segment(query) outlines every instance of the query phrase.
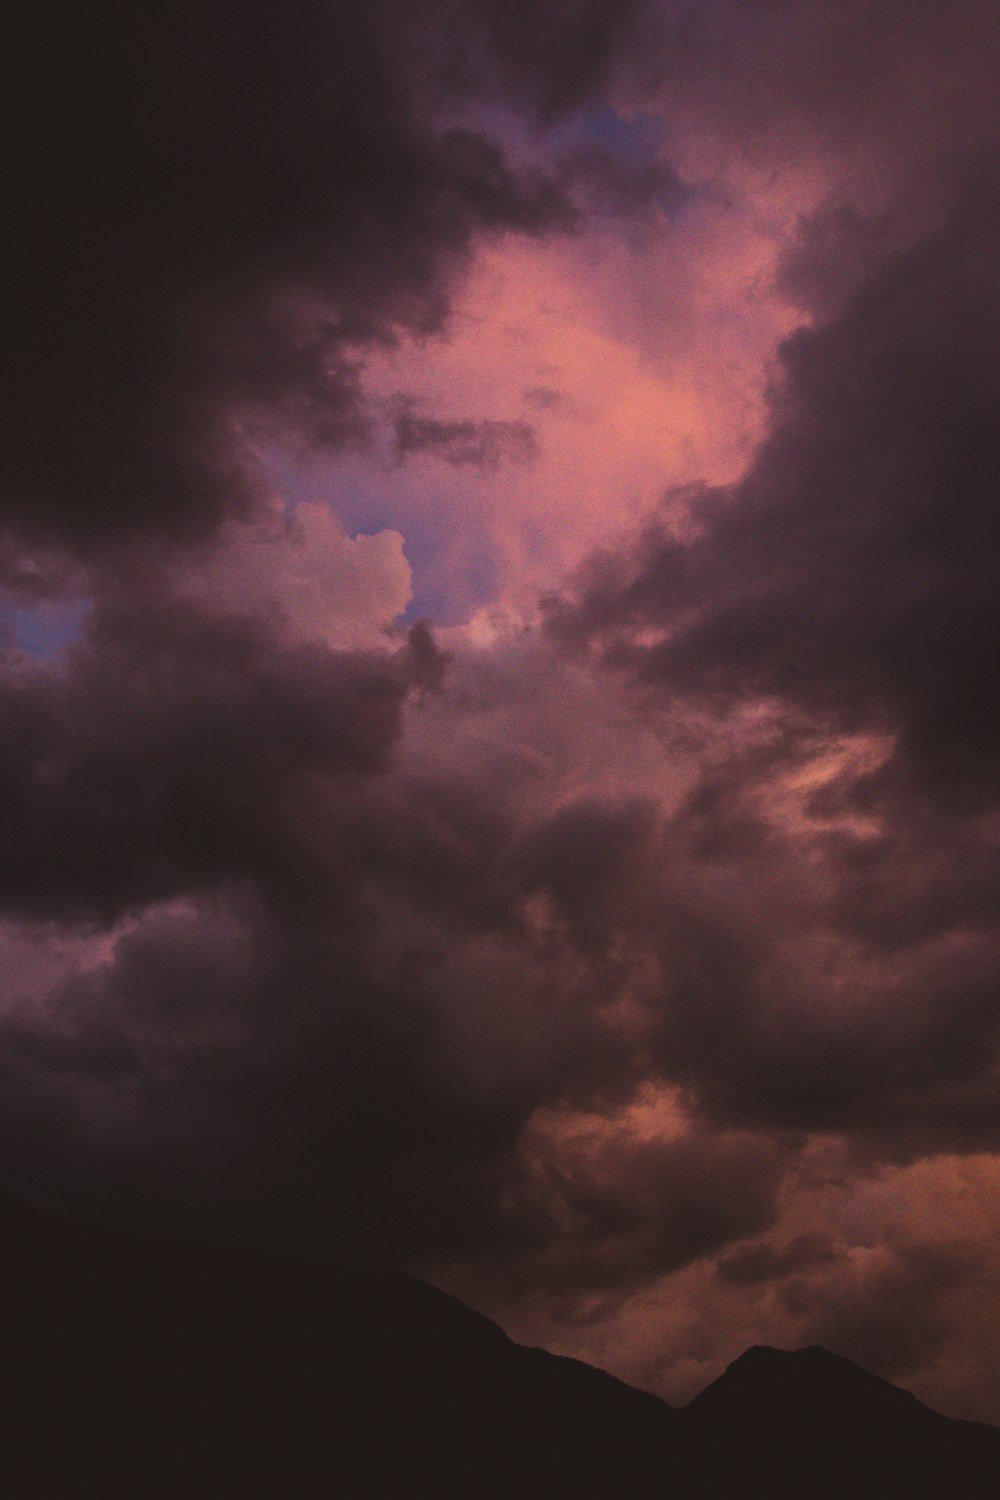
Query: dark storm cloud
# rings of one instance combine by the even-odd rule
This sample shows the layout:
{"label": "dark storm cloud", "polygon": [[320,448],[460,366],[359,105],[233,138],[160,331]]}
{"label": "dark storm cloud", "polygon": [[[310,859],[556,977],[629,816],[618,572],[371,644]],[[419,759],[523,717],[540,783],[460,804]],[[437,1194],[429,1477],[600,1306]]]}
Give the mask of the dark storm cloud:
{"label": "dark storm cloud", "polygon": [[[1000,1071],[1000,956],[993,933],[972,934],[959,919],[940,936],[884,944],[881,931],[859,938],[836,905],[811,894],[808,883],[818,878],[820,889],[849,885],[850,875],[835,858],[825,865],[814,851],[812,870],[804,876],[794,849],[778,840],[737,853],[669,840],[666,845],[675,866],[669,891],[645,939],[659,956],[664,983],[649,1009],[648,1057],[661,1077],[681,1083],[709,1118],[731,1125],[788,1133],[847,1134],[859,1160],[905,1161],[943,1150],[995,1150],[1000,1140],[996,1093]],[[776,893],[769,885],[783,868],[788,887]],[[892,887],[880,894],[885,906],[893,905]]]}
{"label": "dark storm cloud", "polygon": [[900,246],[894,245],[892,225],[885,214],[861,211],[850,203],[829,202],[801,221],[798,234],[784,250],[779,264],[778,279],[781,290],[796,305],[806,310],[818,321],[825,322],[841,312],[875,267],[884,262]]}
{"label": "dark storm cloud", "polygon": [[[703,535],[689,546],[651,530],[633,555],[594,562],[579,602],[562,620],[568,631],[597,636],[646,680],[698,695],[776,695],[824,724],[897,734],[896,768],[935,798],[958,809],[991,804],[996,794],[997,733],[985,683],[1000,618],[994,561],[1000,536],[993,498],[1000,446],[997,410],[1000,285],[995,256],[1000,216],[994,191],[966,196],[949,227],[895,258],[863,287],[835,323],[796,335],[784,348],[784,379],[774,399],[772,433],[744,482],[732,491],[711,493],[699,508]],[[637,630],[662,630],[661,643],[637,644]]]}
{"label": "dark storm cloud", "polygon": [[[661,854],[651,807],[590,801],[525,820],[497,787],[472,779],[387,774],[407,688],[414,683],[430,705],[443,686],[426,627],[394,658],[281,647],[250,622],[213,627],[167,600],[157,609],[99,613],[63,675],[31,675],[22,683],[5,770],[10,857],[4,907],[38,921],[126,918],[102,955],[43,996],[11,996],[2,1023],[3,1178],[23,1191],[128,1220],[206,1227],[390,1259],[461,1253],[485,1255],[507,1283],[624,1288],[769,1225],[786,1151],[752,1134],[690,1134],[664,1143],[620,1136],[614,1121],[649,1071],[649,1059],[606,1007],[629,972],[621,941],[647,942],[646,923],[663,923],[656,899],[640,899]],[[583,1149],[553,1147],[539,1177],[525,1165],[520,1136],[537,1109],[570,1100],[609,1121]],[[524,905],[544,893],[561,919],[558,931],[533,937]]]}
{"label": "dark storm cloud", "polygon": [[871,1266],[812,1288],[802,1286],[790,1288],[788,1294],[797,1312],[805,1314],[802,1337],[844,1355],[889,1378],[906,1377],[911,1371],[932,1362],[947,1344],[952,1329],[948,1303],[964,1287],[983,1273],[983,1249],[959,1242],[929,1243],[896,1239]]}
{"label": "dark storm cloud", "polygon": [[532,828],[523,842],[519,858],[521,880],[528,891],[545,891],[566,924],[568,932],[580,950],[598,956],[612,947],[616,931],[641,921],[643,887],[648,882],[650,861],[656,847],[656,812],[652,804],[640,801],[618,804],[580,798]]}
{"label": "dark storm cloud", "polygon": [[863,162],[891,164],[897,187],[909,193],[917,187],[916,173],[932,164],[936,181],[924,181],[924,194],[934,198],[959,156],[982,136],[996,135],[992,99],[1000,67],[993,9],[988,0],[887,0],[876,9],[861,0],[821,0],[804,6],[796,0],[708,0],[699,6],[669,0],[644,7],[628,63],[632,79],[661,85],[676,114],[695,119],[699,130],[754,160],[804,160],[816,154],[849,152],[848,173]]}
{"label": "dark storm cloud", "polygon": [[529,8],[508,4],[501,0],[479,0],[478,7],[490,23],[491,59],[506,94],[539,107],[544,118],[554,120],[594,98],[601,98],[612,82],[617,64],[629,55],[641,34],[645,8],[641,0],[543,0]]}
{"label": "dark storm cloud", "polygon": [[718,1261],[717,1274],[721,1280],[737,1286],[755,1286],[781,1280],[791,1275],[836,1263],[842,1255],[829,1236],[821,1231],[805,1232],[781,1247],[765,1242],[739,1249]]}
{"label": "dark storm cloud", "polygon": [[[218,889],[207,900],[151,909],[116,942],[113,959],[72,978],[38,1010],[27,1004],[7,1009],[1,1028],[0,1161],[5,1181],[31,1194],[88,1205],[114,1218],[252,1234],[255,1238],[392,1260],[439,1255],[478,1255],[507,1286],[542,1286],[574,1297],[592,1288],[613,1296],[771,1225],[787,1152],[773,1140],[750,1133],[694,1131],[666,1140],[634,1137],[613,1108],[573,1140],[534,1129],[526,1160],[520,1137],[540,1104],[559,1100],[575,1061],[563,1037],[594,1028],[550,993],[553,1017],[523,1006],[495,956],[488,969],[442,968],[447,938],[434,923],[418,924],[401,908],[388,926],[364,899],[349,911],[332,891],[323,910],[275,917],[247,887]],[[588,1057],[601,1036],[584,1036]],[[494,1014],[476,1016],[487,998]]]}
{"label": "dark storm cloud", "polygon": [[654,210],[669,215],[675,214],[692,200],[693,192],[670,166],[647,150],[640,150],[634,155],[609,151],[593,141],[565,153],[558,163],[559,177],[570,197],[593,214],[606,216],[613,222],[624,222],[632,229]]}
{"label": "dark storm cloud", "polygon": [[[63,663],[6,662],[0,697],[3,914],[81,945],[79,968],[41,993],[13,991],[1,1020],[0,1176],[23,1191],[166,1224],[205,1220],[385,1259],[478,1254],[509,1282],[577,1295],[633,1287],[771,1228],[803,1131],[847,1133],[860,1163],[999,1143],[994,845],[979,816],[995,807],[997,750],[988,686],[997,619],[995,469],[1000,458],[996,196],[974,182],[946,226],[895,253],[899,232],[858,211],[815,218],[782,275],[828,322],[788,343],[769,438],[742,484],[702,494],[699,538],[681,545],[656,521],[636,545],[591,561],[576,600],[551,606],[553,636],[595,653],[638,688],[651,721],[700,764],[671,809],[590,789],[591,763],[556,768],[553,732],[517,757],[526,681],[482,729],[425,624],[394,652],[337,651],[282,636],[259,598],[228,619],[181,596],[160,568],[148,534],[190,541],[258,501],[244,453],[265,432],[340,445],[360,435],[355,360],[399,331],[441,327],[453,276],[479,233],[561,231],[575,222],[567,194],[603,213],[677,207],[683,192],[668,169],[619,170],[594,149],[544,176],[516,171],[486,135],[434,123],[499,95],[554,121],[608,84],[651,17],[592,0],[353,10],[305,3],[253,13],[220,0],[154,20],[124,6],[67,18],[23,12],[7,98],[28,149],[13,183],[18,296],[7,334],[17,373],[3,495],[5,575],[34,595],[78,585],[69,552],[144,533],[147,545],[93,580],[95,611]],[[759,73],[754,90],[715,93],[732,124],[813,117],[838,140],[885,114],[871,7],[843,6],[828,49],[829,7],[754,6],[660,7],[677,83]],[[482,468],[533,455],[532,428],[517,421],[440,420],[405,410],[395,427],[399,451]],[[886,736],[888,763],[836,773],[806,799],[807,833],[795,836],[768,814],[774,786],[846,732]],[[731,1284],[796,1281],[829,1265],[819,1235],[731,1254],[721,1265]],[[856,1353],[865,1294],[806,1309],[819,1336]],[[627,1120],[634,1100],[678,1086],[685,1121],[642,1135]],[[944,1284],[914,1251],[886,1301]],[[778,727],[766,743],[740,738],[739,712],[765,702]],[[603,727],[579,708],[568,726],[582,747]],[[407,723],[423,731],[413,765],[400,753]],[[887,1314],[878,1357],[889,1359],[899,1323]],[[505,736],[516,745],[500,773],[489,758]],[[543,410],[559,393],[533,385],[524,398]],[[543,797],[530,783],[536,763],[552,772]],[[748,14],[759,46],[739,54]],[[937,31],[919,5],[913,34]],[[26,558],[16,537],[53,548]]]}
{"label": "dark storm cloud", "polygon": [[996,916],[996,852],[993,839],[978,819],[959,819],[894,785],[888,776],[857,784],[858,777],[844,777],[845,787],[829,789],[830,796],[817,794],[809,808],[822,818],[828,808],[847,813],[866,806],[876,809],[883,818],[882,833],[863,840],[833,832],[820,839],[839,878],[830,909],[840,925],[863,939],[890,951],[937,938],[951,931],[963,931],[972,942],[993,930]]}
{"label": "dark storm cloud", "polygon": [[[83,972],[45,1000],[29,996],[4,1010],[3,1088],[8,1180],[40,1193],[127,1205],[159,1200],[160,1223],[200,1193],[258,1221],[338,1220],[337,1241],[393,1254],[395,1226],[410,1222],[408,1244],[466,1234],[491,1186],[490,1154],[508,1146],[533,1098],[514,1060],[477,1106],[428,988],[444,943],[426,911],[448,932],[509,922],[509,895],[491,892],[487,831],[502,846],[504,822],[459,788],[389,787],[405,702],[439,693],[446,661],[423,624],[395,654],[336,651],[286,638],[250,585],[242,615],[222,616],[176,592],[176,563],[157,542],[204,542],[224,517],[246,517],[259,502],[253,445],[275,435],[338,446],[362,436],[356,365],[366,347],[442,326],[452,282],[479,234],[564,232],[577,217],[556,177],[511,167],[499,145],[467,121],[498,79],[524,66],[523,110],[579,100],[587,80],[604,78],[607,23],[551,52],[482,6],[377,4],[362,13],[306,0],[278,10],[213,1],[154,14],[117,4],[77,13],[18,10],[5,49],[12,308],[7,327],[9,437],[0,474],[3,582],[30,599],[70,588],[89,593],[94,611],[65,660],[44,668],[14,654],[3,661],[0,797],[9,840],[0,897],[6,916],[79,943]],[[443,436],[447,459],[527,457],[530,428],[490,423]],[[554,6],[545,39],[575,37],[581,7]],[[88,969],[88,941],[116,921],[105,961]],[[80,1151],[73,1121],[88,1116],[91,1147]],[[440,432],[414,428],[414,443],[440,448]],[[139,536],[143,545],[108,559],[108,545]]]}
{"label": "dark storm cloud", "polygon": [[[959,190],[949,222],[905,251],[890,253],[828,323],[797,333],[784,347],[768,437],[743,482],[695,496],[696,537],[688,542],[654,521],[634,544],[593,557],[580,572],[576,599],[549,603],[552,636],[568,647],[584,646],[668,711],[704,725],[701,773],[670,825],[670,852],[709,899],[691,898],[685,919],[671,918],[663,961],[675,977],[661,1017],[658,1063],[720,1117],[773,1128],[842,1131],[900,1158],[941,1147],[996,1149],[1000,973],[997,962],[995,809],[1000,798],[1000,739],[988,684],[1000,621],[996,476],[1000,462],[1000,286],[998,197],[990,175],[977,169]],[[803,801],[804,824],[794,833],[775,820],[774,801],[813,758],[819,765],[845,735],[883,747],[865,762],[851,758]],[[793,973],[775,990],[775,955],[824,934],[840,945],[837,984],[852,1002],[828,1008],[822,971]],[[747,928],[732,897],[720,904],[711,892],[739,883],[760,908],[756,928]],[[770,737],[740,737],[740,714],[769,714]],[[776,899],[774,877],[783,869],[803,883]]]}
{"label": "dark storm cloud", "polygon": [[3,1020],[4,1179],[27,1190],[167,1227],[230,1229],[262,1239],[393,1259],[437,1244],[476,1236],[497,1182],[490,1160],[509,1145],[520,1116],[510,1100],[476,1102],[454,1093],[436,1063],[434,1002],[416,962],[378,960],[364,915],[331,897],[321,917],[277,918],[250,891],[231,888],[204,902],[150,910],[116,945],[113,961],[69,980],[41,1015],[27,1007]]}
{"label": "dark storm cloud", "polygon": [[3,679],[0,793],[8,842],[0,897],[6,910],[40,917],[112,917],[146,901],[243,877],[305,890],[323,877],[304,827],[295,828],[314,787],[344,780],[348,784],[386,769],[401,728],[401,705],[409,684],[422,685],[434,671],[424,631],[395,659],[329,651],[320,645],[279,645],[258,621],[213,619],[186,602],[149,597],[99,607],[63,670],[26,666]]}
{"label": "dark storm cloud", "polygon": [[455,18],[431,5],[419,49],[392,3],[356,11],[311,2],[254,9],[213,0],[157,12],[120,5],[53,12],[20,7],[7,36],[5,86],[12,300],[4,347],[12,371],[2,483],[2,518],[32,542],[66,541],[77,547],[140,530],[191,537],[203,534],[226,511],[246,512],[255,502],[255,479],[241,463],[240,435],[287,425],[315,441],[338,443],[357,437],[362,421],[353,384],[356,351],[399,330],[438,326],[447,304],[448,281],[477,232],[566,228],[571,213],[562,195],[538,176],[517,176],[494,143],[472,129],[437,129],[429,109],[441,90],[430,78]]}
{"label": "dark storm cloud", "polygon": [[[0,1080],[4,1180],[21,1190],[129,1220],[236,1232],[389,1260],[502,1245],[501,1257],[544,1259],[552,1237],[550,1202],[510,1209],[520,1178],[518,1135],[540,1103],[559,1099],[586,1059],[606,1054],[628,1071],[628,1054],[581,994],[562,995],[558,962],[533,961],[520,926],[522,839],[511,811],[484,803],[478,787],[372,775],[385,765],[404,686],[398,662],[337,658],[295,710],[295,733],[277,673],[297,679],[296,664],[265,657],[270,680],[245,641],[224,641],[220,661],[199,661],[181,704],[164,679],[185,674],[176,659],[151,672],[144,649],[133,651],[134,683],[126,699],[117,681],[115,727],[94,715],[78,736],[91,742],[82,766],[55,768],[49,788],[59,839],[35,857],[50,879],[44,903],[40,877],[7,899],[35,915],[105,913],[123,888],[143,902],[104,953],[43,997],[11,996],[3,1016]],[[769,1211],[777,1166],[769,1146],[677,1142],[653,1161],[648,1146],[625,1153],[614,1172],[631,1174],[633,1206],[608,1204],[600,1224],[600,1191],[564,1185],[588,1245],[582,1260],[600,1280],[685,1258],[758,1227]],[[329,744],[360,718],[351,690],[377,699],[368,743]],[[670,1234],[655,1225],[654,1200],[670,1205]],[[233,745],[249,733],[259,742],[233,765]],[[35,837],[52,831],[34,808]],[[210,710],[195,700],[208,677]],[[100,825],[87,815],[99,799]]]}
{"label": "dark storm cloud", "polygon": [[[291,642],[262,617],[216,615],[174,594],[154,575],[100,599],[80,642],[51,668],[13,660],[4,682],[0,793],[8,839],[1,898],[5,914],[79,944],[79,971],[42,994],[13,984],[3,1006],[0,1078],[4,1181],[22,1191],[125,1219],[237,1230],[392,1260],[493,1234],[519,1131],[540,1100],[560,1092],[562,1072],[586,1046],[587,1020],[560,1053],[552,1049],[565,1009],[538,1005],[556,983],[537,974],[519,944],[518,818],[473,779],[390,774],[407,696],[430,711],[446,682],[446,663],[425,623],[394,653],[342,652]],[[114,924],[96,963],[90,945],[96,926]]]}
{"label": "dark storm cloud", "polygon": [[629,1139],[629,1134],[585,1137],[564,1150],[549,1145],[540,1165],[541,1179],[516,1184],[508,1196],[508,1234],[506,1280],[528,1286],[540,1285],[564,1295],[592,1291],[623,1297],[636,1286],[675,1271],[733,1241],[768,1227],[777,1215],[776,1194],[787,1159],[780,1144],[763,1136],[694,1131],[678,1139]]}
{"label": "dark storm cloud", "polygon": [[399,464],[416,455],[436,458],[454,467],[467,466],[483,470],[495,470],[506,464],[531,462],[538,454],[538,444],[533,427],[523,420],[465,419],[445,421],[421,415],[407,402],[396,413],[393,423],[394,457]]}

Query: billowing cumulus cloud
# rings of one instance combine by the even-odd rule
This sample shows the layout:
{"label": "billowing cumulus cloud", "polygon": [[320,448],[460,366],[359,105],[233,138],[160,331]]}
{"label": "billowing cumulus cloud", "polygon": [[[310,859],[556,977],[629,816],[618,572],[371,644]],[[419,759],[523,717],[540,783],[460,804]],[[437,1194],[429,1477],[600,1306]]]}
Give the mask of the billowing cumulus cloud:
{"label": "billowing cumulus cloud", "polygon": [[997,739],[988,686],[997,612],[994,474],[1000,455],[994,20],[987,5],[636,4],[378,4],[359,15],[311,2],[252,15],[221,0],[155,20],[105,6],[100,18],[21,17],[6,100],[24,148],[11,186],[18,295],[9,325],[11,438],[0,475],[0,810],[2,817],[1,1185],[108,1220],[240,1237],[421,1269],[532,1338],[599,1361],[676,1400],[690,1396],[748,1343],[824,1342],[965,1415],[1000,1413],[992,1306],[1000,1145],[1000,936],[996,929]]}
{"label": "billowing cumulus cloud", "polygon": [[252,523],[228,523],[195,562],[189,557],[180,580],[180,592],[214,615],[266,620],[271,628],[288,641],[321,642],[334,649],[386,646],[389,632],[412,599],[412,577],[401,534],[389,528],[373,535],[348,536],[328,505],[306,502],[289,511],[275,503],[262,507]]}

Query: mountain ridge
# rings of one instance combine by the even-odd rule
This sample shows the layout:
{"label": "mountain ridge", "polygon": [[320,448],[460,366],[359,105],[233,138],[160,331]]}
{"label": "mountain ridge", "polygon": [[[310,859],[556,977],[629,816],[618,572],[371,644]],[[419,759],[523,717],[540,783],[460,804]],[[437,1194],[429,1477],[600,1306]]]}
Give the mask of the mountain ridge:
{"label": "mountain ridge", "polygon": [[0,1387],[0,1452],[11,1500],[70,1500],[97,1492],[108,1500],[286,1500],[392,1500],[425,1494],[447,1500],[608,1500],[656,1493],[668,1500],[731,1500],[735,1496],[794,1497],[946,1495],[952,1500],[975,1500],[1000,1491],[1000,1428],[952,1421],[841,1356],[817,1347],[787,1352],[755,1345],[680,1410],[580,1361],[516,1344],[493,1321],[420,1279],[398,1272],[347,1272],[324,1263],[115,1233],[0,1198],[0,1244],[9,1299]]}

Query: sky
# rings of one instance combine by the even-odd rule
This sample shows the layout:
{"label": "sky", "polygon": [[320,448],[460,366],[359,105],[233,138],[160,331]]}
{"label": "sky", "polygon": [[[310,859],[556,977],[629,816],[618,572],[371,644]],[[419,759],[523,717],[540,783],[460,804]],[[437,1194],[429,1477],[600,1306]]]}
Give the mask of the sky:
{"label": "sky", "polygon": [[1000,22],[990,0],[443,0],[172,4],[164,14],[111,1],[97,9],[18,8],[4,65],[8,175],[7,435],[0,464],[0,1186],[32,1201],[113,1223],[415,1271],[487,1312],[516,1337],[591,1361],[676,1403],[688,1400],[749,1344],[826,1345],[953,1414],[1000,1422],[1000,721],[993,710],[1000,548]]}

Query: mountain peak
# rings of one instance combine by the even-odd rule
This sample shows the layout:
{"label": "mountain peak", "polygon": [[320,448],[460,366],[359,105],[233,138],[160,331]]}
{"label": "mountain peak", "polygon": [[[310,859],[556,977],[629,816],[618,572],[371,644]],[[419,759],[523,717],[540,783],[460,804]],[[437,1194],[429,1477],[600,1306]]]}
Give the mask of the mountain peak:
{"label": "mountain peak", "polygon": [[0,1257],[19,1294],[6,1313],[4,1371],[0,1371],[0,1452],[18,1495],[69,1495],[91,1490],[114,1500],[236,1500],[316,1493],[317,1474],[328,1491],[370,1500],[425,1491],[452,1500],[605,1500],[610,1494],[653,1494],[663,1482],[677,1500],[729,1500],[740,1494],[767,1495],[770,1500],[833,1500],[945,1494],[987,1500],[1000,1492],[1000,1431],[949,1421],[849,1360],[818,1346],[789,1351],[760,1346],[750,1349],[682,1413],[584,1364],[517,1345],[488,1319],[427,1284],[404,1275],[352,1273],[326,1265],[117,1235],[0,1199]]}
{"label": "mountain peak", "polygon": [[753,1346],[732,1362],[720,1376],[685,1408],[696,1421],[727,1419],[737,1413],[740,1421],[763,1427],[773,1422],[787,1423],[790,1418],[815,1430],[835,1427],[848,1413],[852,1421],[879,1422],[884,1420],[911,1422],[919,1412],[930,1422],[943,1420],[907,1392],[843,1356],[816,1344],[794,1350],[782,1350],[767,1346]]}
{"label": "mountain peak", "polygon": [[764,1345],[751,1346],[727,1367],[727,1371],[749,1369],[755,1372],[794,1372],[797,1377],[823,1372],[829,1375],[838,1374],[847,1379],[854,1375],[870,1380],[880,1380],[848,1357],[833,1352],[820,1345],[813,1344],[790,1350]]}
{"label": "mountain peak", "polygon": [[750,1360],[759,1361],[764,1360],[785,1359],[814,1354],[825,1355],[829,1352],[817,1345],[813,1345],[794,1350],[786,1350],[766,1345],[752,1345],[732,1363],[736,1364]]}
{"label": "mountain peak", "polygon": [[836,1354],[820,1345],[813,1344],[789,1350],[766,1345],[754,1345],[749,1347],[733,1364],[751,1359],[790,1360],[817,1362],[832,1362],[853,1366],[853,1362],[844,1356]]}

